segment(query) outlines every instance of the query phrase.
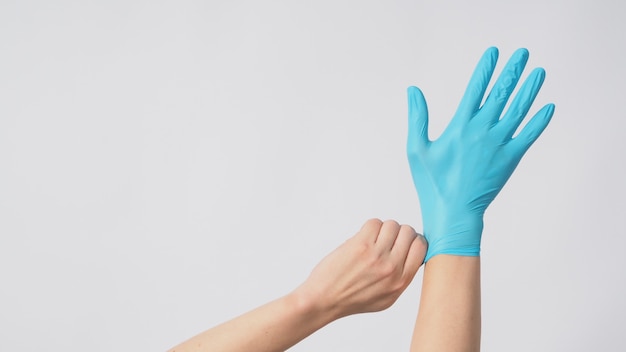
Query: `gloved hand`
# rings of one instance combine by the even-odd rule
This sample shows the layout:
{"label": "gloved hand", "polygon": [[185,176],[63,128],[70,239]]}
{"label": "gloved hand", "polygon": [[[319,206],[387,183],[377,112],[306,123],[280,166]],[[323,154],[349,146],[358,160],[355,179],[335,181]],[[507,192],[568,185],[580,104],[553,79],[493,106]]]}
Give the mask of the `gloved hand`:
{"label": "gloved hand", "polygon": [[457,111],[442,135],[435,142],[428,139],[428,110],[423,94],[417,87],[408,87],[409,123],[407,150],[413,180],[419,196],[425,236],[429,244],[426,261],[438,254],[448,254],[466,256],[479,256],[484,212],[508,180],[524,154],[549,123],[554,111],[554,104],[547,104],[528,122],[515,138],[511,138],[528,112],[544,80],[545,72],[541,67],[532,71],[514,98],[506,112],[502,115],[505,106],[519,80],[528,58],[528,50],[519,48],[510,59],[482,106],[480,105],[496,65],[498,54],[497,48],[489,48],[483,55],[474,72]]}

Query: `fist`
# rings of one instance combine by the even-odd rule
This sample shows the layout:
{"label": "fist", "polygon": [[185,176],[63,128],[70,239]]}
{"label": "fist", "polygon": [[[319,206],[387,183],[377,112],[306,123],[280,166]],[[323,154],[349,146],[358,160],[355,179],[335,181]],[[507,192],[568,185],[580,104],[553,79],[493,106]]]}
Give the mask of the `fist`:
{"label": "fist", "polygon": [[322,260],[314,269],[309,277],[298,289],[310,299],[319,309],[330,312],[337,318],[353,314],[380,311],[390,307],[411,282],[424,260],[427,249],[426,240],[409,225],[399,225],[396,221],[390,220],[383,222],[377,219],[370,219],[362,226],[361,230]]}

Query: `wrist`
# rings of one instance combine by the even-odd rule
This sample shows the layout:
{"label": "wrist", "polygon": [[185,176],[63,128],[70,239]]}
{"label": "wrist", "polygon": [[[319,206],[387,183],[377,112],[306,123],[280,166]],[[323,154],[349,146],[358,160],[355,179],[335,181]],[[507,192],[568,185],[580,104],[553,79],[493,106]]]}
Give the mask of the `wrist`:
{"label": "wrist", "polygon": [[309,323],[313,323],[317,329],[322,327],[337,319],[342,316],[337,311],[337,306],[324,299],[322,295],[312,290],[305,286],[300,286],[285,297],[288,303],[297,314],[305,319]]}
{"label": "wrist", "polygon": [[427,261],[435,255],[440,254],[447,254],[463,256],[478,256],[480,253],[480,248],[483,226],[483,218],[482,213],[443,210],[439,212],[434,212],[430,214],[423,212],[424,235],[428,241],[429,245],[425,261]]}

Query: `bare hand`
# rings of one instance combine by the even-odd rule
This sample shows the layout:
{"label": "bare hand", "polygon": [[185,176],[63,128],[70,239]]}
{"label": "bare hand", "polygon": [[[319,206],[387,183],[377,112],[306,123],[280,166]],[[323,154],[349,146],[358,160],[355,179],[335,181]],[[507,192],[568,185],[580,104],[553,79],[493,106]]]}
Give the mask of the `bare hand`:
{"label": "bare hand", "polygon": [[372,219],[367,221],[356,235],[349,239],[319,263],[308,278],[295,292],[322,311],[332,312],[334,319],[353,314],[380,311],[390,307],[411,282],[424,260],[427,248],[426,240],[411,227],[407,225],[400,226],[397,222],[390,220],[383,222],[377,219]]}

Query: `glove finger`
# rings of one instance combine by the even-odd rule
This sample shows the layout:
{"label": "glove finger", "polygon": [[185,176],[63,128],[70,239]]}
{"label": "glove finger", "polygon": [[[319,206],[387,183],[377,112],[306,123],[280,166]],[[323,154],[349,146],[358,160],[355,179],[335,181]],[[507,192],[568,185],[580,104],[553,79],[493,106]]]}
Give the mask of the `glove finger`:
{"label": "glove finger", "polygon": [[429,140],[428,137],[428,111],[426,102],[422,92],[419,88],[412,86],[407,89],[408,97],[409,124],[408,129],[408,145],[409,153],[415,148],[420,148],[427,144]]}
{"label": "glove finger", "polygon": [[545,79],[545,71],[541,68],[535,68],[524,82],[520,90],[516,95],[507,111],[496,127],[503,135],[503,140],[509,140],[513,135],[524,119],[535,99]]}
{"label": "glove finger", "polygon": [[533,117],[517,136],[511,140],[510,145],[523,155],[542,133],[549,123],[554,113],[555,105],[553,104],[547,104],[538,112]]}
{"label": "glove finger", "polygon": [[489,124],[495,124],[499,120],[503,110],[520,78],[528,59],[528,51],[522,48],[517,50],[511,57],[497,80],[481,108],[481,115]]}
{"label": "glove finger", "polygon": [[483,98],[494,71],[498,58],[498,48],[492,47],[485,51],[475,69],[473,73],[457,111],[456,116],[462,116],[468,119],[472,118],[479,109]]}

